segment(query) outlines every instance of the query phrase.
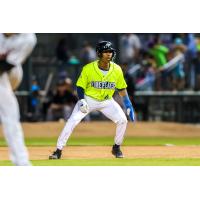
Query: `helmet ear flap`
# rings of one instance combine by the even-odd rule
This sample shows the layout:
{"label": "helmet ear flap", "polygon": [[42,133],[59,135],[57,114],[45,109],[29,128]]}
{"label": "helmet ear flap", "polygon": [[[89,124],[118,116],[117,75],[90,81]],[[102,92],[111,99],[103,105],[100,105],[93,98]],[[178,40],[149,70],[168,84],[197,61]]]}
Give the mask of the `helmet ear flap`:
{"label": "helmet ear flap", "polygon": [[116,58],[116,52],[117,51],[113,50],[112,61]]}
{"label": "helmet ear flap", "polygon": [[100,53],[98,52],[97,54],[100,59],[102,57],[102,53]]}

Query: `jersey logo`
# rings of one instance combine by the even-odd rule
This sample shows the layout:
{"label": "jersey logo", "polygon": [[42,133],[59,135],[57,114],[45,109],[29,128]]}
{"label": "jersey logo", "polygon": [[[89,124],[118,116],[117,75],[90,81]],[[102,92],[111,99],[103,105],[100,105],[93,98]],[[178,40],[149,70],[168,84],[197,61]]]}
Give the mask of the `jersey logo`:
{"label": "jersey logo", "polygon": [[110,44],[108,43],[103,47],[106,49],[110,48]]}
{"label": "jersey logo", "polygon": [[104,82],[96,81],[92,81],[91,84],[92,87],[100,89],[115,89],[116,84],[114,83],[116,82],[106,82],[108,81]]}

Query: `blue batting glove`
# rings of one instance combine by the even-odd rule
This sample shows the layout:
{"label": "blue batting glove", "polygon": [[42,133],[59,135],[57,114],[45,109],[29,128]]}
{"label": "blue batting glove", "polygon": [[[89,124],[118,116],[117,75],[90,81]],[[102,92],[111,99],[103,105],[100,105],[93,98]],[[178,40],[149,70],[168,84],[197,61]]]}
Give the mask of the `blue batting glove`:
{"label": "blue batting glove", "polygon": [[134,109],[130,100],[128,96],[129,95],[127,95],[123,97],[123,102],[125,106],[127,113],[127,114],[130,118],[130,119],[133,123],[135,120],[135,118]]}

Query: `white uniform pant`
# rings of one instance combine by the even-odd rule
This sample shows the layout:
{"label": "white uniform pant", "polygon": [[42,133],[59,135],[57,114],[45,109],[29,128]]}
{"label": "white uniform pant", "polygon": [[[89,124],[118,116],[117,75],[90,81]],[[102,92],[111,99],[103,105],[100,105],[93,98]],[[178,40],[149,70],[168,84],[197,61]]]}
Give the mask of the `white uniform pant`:
{"label": "white uniform pant", "polygon": [[85,96],[85,98],[89,106],[89,112],[85,114],[86,113],[82,113],[79,109],[78,102],[76,105],[70,117],[67,122],[58,139],[57,144],[57,148],[61,150],[62,150],[71,134],[78,123],[88,114],[93,111],[97,110],[101,112],[108,118],[112,120],[117,125],[116,130],[116,134],[114,140],[115,144],[120,145],[122,144],[127,124],[127,119],[123,111],[117,102],[112,99],[103,101],[97,101],[94,99],[87,96]]}
{"label": "white uniform pant", "polygon": [[[20,122],[19,108],[17,100],[12,89],[11,83],[10,83],[8,74],[7,73],[3,73],[0,77],[0,119],[2,123],[4,134],[9,147],[11,160],[12,160],[13,164],[17,165],[22,166],[30,165],[28,157],[28,155],[24,142],[23,133],[22,128]],[[19,82],[21,81],[20,80],[22,76],[19,76]],[[19,69],[21,72],[23,71]],[[15,81],[15,85],[16,87],[16,83]]]}

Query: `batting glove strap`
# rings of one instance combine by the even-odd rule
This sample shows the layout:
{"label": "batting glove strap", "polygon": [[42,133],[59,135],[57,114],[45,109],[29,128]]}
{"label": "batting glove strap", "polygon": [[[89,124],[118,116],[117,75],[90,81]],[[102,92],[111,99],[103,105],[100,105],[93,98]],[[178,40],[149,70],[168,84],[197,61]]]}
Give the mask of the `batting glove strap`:
{"label": "batting glove strap", "polygon": [[89,107],[85,99],[81,99],[80,101],[79,99],[78,105],[79,103],[79,108],[82,113],[88,113],[89,111]]}
{"label": "batting glove strap", "polygon": [[123,102],[127,112],[127,114],[130,118],[131,121],[135,121],[135,118],[134,109],[130,100],[128,96],[124,96],[123,98]]}

